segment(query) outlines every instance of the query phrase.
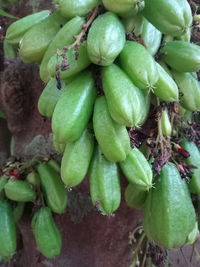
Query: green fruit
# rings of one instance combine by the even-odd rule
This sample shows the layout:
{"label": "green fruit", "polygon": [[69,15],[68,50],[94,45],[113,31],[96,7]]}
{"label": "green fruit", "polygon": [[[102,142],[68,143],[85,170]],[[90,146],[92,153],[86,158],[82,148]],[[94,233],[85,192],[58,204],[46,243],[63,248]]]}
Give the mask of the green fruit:
{"label": "green fruit", "polygon": [[197,240],[199,233],[198,224],[196,221],[195,226],[188,236],[186,242],[188,244],[192,244],[190,245],[195,244],[193,243]]}
{"label": "green fruit", "polygon": [[14,219],[16,223],[22,218],[25,206],[25,203],[23,202],[18,202],[16,206],[13,211],[13,213]]}
{"label": "green fruit", "polygon": [[3,51],[4,57],[8,57],[14,59],[17,57],[16,47],[15,47],[12,45],[8,43],[6,39],[4,39],[3,44]]}
{"label": "green fruit", "polygon": [[144,4],[145,5],[143,0],[103,0],[103,4],[107,10],[111,11],[123,17],[126,17],[132,15],[132,16],[140,11],[144,8]]}
{"label": "green fruit", "polygon": [[50,78],[50,74],[48,72],[48,63],[52,56],[56,54],[58,49],[63,49],[65,45],[66,46],[72,44],[74,40],[73,37],[81,32],[82,27],[85,21],[85,19],[80,17],[75,17],[65,24],[58,32],[48,47],[45,53],[41,63],[40,66],[40,77],[44,82],[48,82]]}
{"label": "green fruit", "polygon": [[162,33],[149,22],[149,21],[144,18],[143,23],[141,35],[142,40],[143,40],[146,47],[150,54],[153,56],[157,53],[160,46],[162,37]]}
{"label": "green fruit", "polygon": [[126,17],[125,16],[122,20],[122,22],[125,28],[126,32],[130,33],[135,32],[133,33],[137,36],[141,35],[143,26],[143,22],[144,18],[141,13],[139,13],[137,14],[133,16],[133,15]]}
{"label": "green fruit", "polygon": [[122,50],[124,46],[125,42],[125,31],[123,25],[119,19],[115,14],[110,12],[106,12],[98,17],[93,23],[89,31],[87,38],[87,49],[90,60],[95,64],[103,66],[107,66],[113,63],[113,62]]}
{"label": "green fruit", "polygon": [[69,84],[59,100],[55,108],[52,119],[52,129],[58,143],[74,142],[79,139],[87,125],[92,114],[93,109],[93,105],[96,97],[96,91],[93,78],[90,72],[86,71],[80,74],[74,81]]}
{"label": "green fruit", "polygon": [[125,192],[125,196],[126,204],[130,207],[138,209],[143,209],[144,207],[145,202],[148,193],[146,191],[142,190],[134,184],[129,183],[129,184],[126,188]]}
{"label": "green fruit", "polygon": [[146,92],[139,89],[139,92],[142,93],[145,101],[144,105],[142,109],[140,109],[140,114],[138,114],[138,126],[140,126],[144,124],[149,114],[150,107],[151,103],[152,94],[150,92]]}
{"label": "green fruit", "polygon": [[[41,115],[48,117],[52,117],[55,107],[57,103],[63,92],[63,90],[59,90],[57,87],[57,82],[55,78],[53,78],[49,80],[49,81],[42,92],[42,93],[39,98],[38,103],[38,109]],[[61,83],[62,89],[65,87],[65,83],[63,82]]]}
{"label": "green fruit", "polygon": [[23,37],[26,32],[35,25],[39,23],[45,19],[49,16],[50,12],[49,10],[42,10],[44,11],[37,12],[19,19],[13,23],[9,26],[6,32],[6,36],[5,37],[9,44],[18,44]]}
{"label": "green fruit", "polygon": [[162,58],[171,68],[176,70],[180,72],[197,72],[200,68],[200,46],[196,45],[195,44],[182,41],[174,41],[172,42],[168,42],[160,51],[160,52],[163,56]]}
{"label": "green fruit", "polygon": [[94,139],[92,135],[90,134],[88,130],[85,130],[82,135],[78,140],[73,143],[69,143],[66,145],[64,154],[62,158],[61,167],[61,177],[64,183],[67,187],[72,187],[76,186],[81,183],[85,176],[87,172],[92,156],[94,145]]}
{"label": "green fruit", "polygon": [[126,159],[119,164],[121,168],[123,173],[130,183],[134,184],[139,188],[142,190],[148,190],[152,187],[152,183],[153,175],[150,165],[140,150],[135,147],[135,148],[131,150],[129,154],[127,155]]}
{"label": "green fruit", "polygon": [[189,73],[182,73],[173,71],[172,73],[175,80],[177,84],[182,95],[181,98],[181,105],[186,109],[190,111],[200,111],[200,86],[197,80]]}
{"label": "green fruit", "polygon": [[45,19],[31,28],[31,29],[26,32],[22,39],[20,43],[19,55],[22,60],[27,63],[40,63],[44,55],[46,50],[58,31],[59,31],[63,24],[65,24],[67,20],[66,18],[62,17],[58,11],[56,11]]}
{"label": "green fruit", "polygon": [[68,18],[72,18],[78,16],[83,16],[87,15],[88,12],[99,4],[101,2],[98,0],[57,0],[58,9],[59,9],[62,15]]}
{"label": "green fruit", "polygon": [[91,164],[90,169],[89,175],[90,179],[90,192],[92,203],[98,207],[103,214],[111,214],[117,210],[120,204],[121,199],[121,195],[120,180],[117,165],[107,160],[102,153],[101,149],[97,146],[96,146]]}
{"label": "green fruit", "polygon": [[188,0],[167,0],[169,1],[163,0],[145,0],[145,7],[143,11],[144,16],[159,30],[163,33],[166,34],[173,36],[180,36],[184,34],[192,24],[192,15],[190,6],[187,1]]}
{"label": "green fruit", "polygon": [[162,100],[167,102],[171,102],[178,101],[179,97],[179,92],[178,88],[176,84],[170,75],[165,70],[160,64],[156,63],[159,76],[158,80],[153,89],[153,93]]}
{"label": "green fruit", "polygon": [[53,135],[53,143],[55,150],[62,154],[63,154],[65,149],[66,143],[59,143],[57,140],[55,135]]}
{"label": "green fruit", "polygon": [[124,160],[131,149],[130,144],[129,136],[125,126],[120,125],[115,122],[111,117],[109,113],[108,108],[105,97],[104,96],[97,98],[97,99],[95,103],[93,119],[93,125],[96,139],[99,144],[100,147],[105,156],[109,161],[116,162]]}
{"label": "green fruit", "polygon": [[66,208],[68,199],[66,190],[58,172],[54,170],[54,168],[47,163],[42,163],[37,166],[37,170],[39,174],[40,178],[41,185],[47,204],[51,209],[54,212],[59,214],[64,213]]}
{"label": "green fruit", "polygon": [[0,177],[0,192],[3,190],[7,182],[8,182],[9,177],[10,176],[4,175]]}
{"label": "green fruit", "polygon": [[151,190],[148,195],[145,203],[144,220],[144,230],[148,238],[153,241],[167,249],[178,248],[185,244],[188,236],[195,226],[196,218],[195,212],[190,196],[187,186],[184,180],[182,180],[178,171],[174,164],[166,164],[162,169],[160,174],[155,181],[155,185]]}
{"label": "green fruit", "polygon": [[184,161],[188,164],[194,165],[197,168],[191,169],[192,175],[188,185],[189,186],[189,190],[193,193],[200,195],[200,153],[198,148],[194,142],[186,140],[184,140],[180,143],[181,147],[182,147],[190,153],[190,157],[189,157]]}
{"label": "green fruit", "polygon": [[62,241],[61,234],[57,226],[54,221],[52,214],[49,208],[45,207],[42,207],[34,216],[32,220],[32,228],[37,246],[38,250],[47,258],[53,258],[57,256],[61,253]]}
{"label": "green fruit", "polygon": [[40,184],[40,179],[38,173],[35,171],[33,171],[29,173],[26,178],[27,181],[34,186],[37,186],[37,188]]}
{"label": "green fruit", "polygon": [[48,165],[52,167],[59,175],[60,173],[61,168],[60,164],[57,163],[54,159],[50,159],[48,162]]}
{"label": "green fruit", "polygon": [[[59,71],[60,79],[64,80],[69,78],[72,77],[88,67],[91,63],[87,51],[87,44],[85,40],[83,43],[81,43],[80,47],[71,49],[64,53],[64,58],[63,56],[53,55],[49,61],[48,64],[48,70],[49,74],[53,77],[55,77],[56,73],[56,69],[57,63],[59,66]],[[65,63],[65,58],[66,60],[67,68],[63,70],[63,59]],[[76,53],[78,53],[78,57],[76,59]]]}
{"label": "green fruit", "polygon": [[134,85],[126,74],[117,65],[113,64],[107,67],[103,67],[102,72],[102,78],[103,88],[108,106],[109,111],[111,116],[113,120],[122,125],[130,126],[131,127],[138,126],[140,122],[140,115],[142,111],[145,107],[145,100],[144,96],[140,90],[136,87]]}
{"label": "green fruit", "polygon": [[147,90],[152,89],[158,80],[158,73],[157,69],[156,64],[153,58],[145,48],[144,46],[136,42],[128,41],[127,40],[124,48],[119,56],[120,64],[123,70],[128,74],[132,81],[138,88]]}
{"label": "green fruit", "polygon": [[30,185],[30,184],[24,181],[15,179],[12,179],[8,181],[4,187],[6,197],[14,201],[25,202],[32,202],[35,200],[36,196],[35,192]]}
{"label": "green fruit", "polygon": [[161,115],[160,122],[162,133],[163,135],[167,137],[171,135],[172,131],[172,128],[168,113],[169,112],[165,109],[166,110],[163,110]]}
{"label": "green fruit", "polygon": [[1,239],[0,246],[0,255],[3,259],[7,260],[11,259],[16,249],[16,227],[13,215],[13,211],[11,206],[9,202],[6,200],[0,200],[0,241]]}

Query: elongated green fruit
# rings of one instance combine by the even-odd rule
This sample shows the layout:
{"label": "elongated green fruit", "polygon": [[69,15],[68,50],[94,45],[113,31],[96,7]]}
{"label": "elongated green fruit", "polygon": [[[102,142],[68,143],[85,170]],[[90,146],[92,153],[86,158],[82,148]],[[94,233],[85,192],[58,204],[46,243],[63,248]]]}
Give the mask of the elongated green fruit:
{"label": "elongated green fruit", "polygon": [[173,36],[180,36],[184,34],[192,24],[192,14],[190,6],[187,0],[167,0],[169,1],[163,0],[145,0],[145,7],[143,11],[144,16],[159,30],[163,33],[166,34]]}
{"label": "elongated green fruit", "polygon": [[36,197],[35,191],[31,188],[30,184],[24,181],[15,179],[12,179],[8,181],[4,187],[5,193],[5,194],[7,198],[15,201],[24,202],[34,201]]}
{"label": "elongated green fruit", "polygon": [[8,57],[14,59],[17,57],[17,53],[16,49],[17,51],[16,47],[11,44],[10,45],[6,39],[4,39],[3,44],[3,49],[4,57]]}
{"label": "elongated green fruit", "polygon": [[[158,80],[158,73],[157,69],[156,64],[153,58],[145,48],[145,47],[140,44],[136,42],[126,41],[125,47],[124,48],[120,54],[119,58],[122,69],[128,74],[132,81],[138,88],[148,90],[148,89],[152,89]],[[144,60],[145,57],[145,62]]]}
{"label": "elongated green fruit", "polygon": [[18,20],[10,25],[7,30],[6,35],[5,37],[9,44],[18,44],[23,37],[24,35],[30,28],[39,23],[43,20],[49,16],[50,12],[49,10],[42,10],[44,11],[37,12],[33,14],[26,16]]}
{"label": "elongated green fruit", "polygon": [[188,244],[195,244],[193,243],[197,240],[199,233],[198,224],[196,221],[195,226],[188,236],[186,242]]}
{"label": "elongated green fruit", "polygon": [[162,58],[171,68],[176,70],[180,72],[197,72],[200,68],[200,46],[190,43],[183,41],[174,41],[172,42],[168,42],[160,51],[162,55],[163,53],[163,58]]}
{"label": "elongated green fruit", "polygon": [[58,8],[63,16],[64,16],[68,18],[72,18],[78,16],[84,16],[92,9],[97,6],[100,2],[100,0],[58,0],[57,2]]}
{"label": "elongated green fruit", "polygon": [[41,115],[48,117],[52,117],[55,107],[59,99],[63,92],[63,88],[65,87],[65,83],[61,81],[61,85],[62,87],[60,91],[57,87],[57,82],[55,78],[51,78],[43,90],[42,93],[39,98],[38,103],[38,109]]}
{"label": "elongated green fruit", "polygon": [[143,40],[146,47],[150,54],[153,56],[157,53],[160,46],[162,37],[162,33],[147,20],[144,17],[143,24],[141,35],[142,40]]}
{"label": "elongated green fruit", "polygon": [[129,184],[126,188],[125,192],[125,196],[126,204],[130,207],[138,209],[143,209],[144,207],[145,202],[148,193],[146,191],[142,190],[134,184],[129,183]]}
{"label": "elongated green fruit", "polygon": [[104,96],[97,98],[96,102],[95,103],[93,119],[93,124],[95,135],[100,147],[103,152],[105,156],[109,161],[116,162],[124,160],[131,149],[130,144],[129,136],[125,126],[120,125],[115,122],[111,117],[109,113],[108,107]]}
{"label": "elongated green fruit", "polygon": [[54,170],[54,168],[47,163],[42,163],[37,166],[37,170],[39,174],[41,184],[47,204],[51,209],[54,212],[59,214],[64,213],[67,205],[68,199],[66,190],[58,172]]}
{"label": "elongated green fruit", "polygon": [[140,114],[138,114],[138,126],[140,126],[144,124],[149,114],[149,113],[151,102],[152,95],[151,92],[140,90],[139,89],[140,94],[141,92],[143,96],[145,101],[144,105],[142,109],[140,109]]}
{"label": "elongated green fruit", "polygon": [[121,195],[120,180],[117,165],[107,160],[104,156],[99,146],[96,146],[91,164],[89,173],[90,177],[90,192],[92,203],[100,209],[103,214],[111,214],[118,209],[121,199]]}
{"label": "elongated green fruit", "polygon": [[10,203],[6,200],[0,200],[0,215],[1,213],[0,220],[0,241],[1,239],[0,246],[0,255],[3,259],[8,260],[12,257],[15,252],[16,248],[16,227],[14,219],[12,207]]}
{"label": "elongated green fruit", "polygon": [[16,223],[22,218],[24,210],[25,204],[24,202],[18,202],[16,206],[13,211],[13,213],[14,219]]}
{"label": "elongated green fruit", "polygon": [[193,193],[200,195],[200,153],[198,148],[194,142],[186,140],[184,140],[180,143],[181,147],[182,147],[190,153],[190,157],[189,157],[184,161],[188,164],[194,165],[197,168],[191,169],[192,175],[192,176],[188,185],[189,186],[189,190]]}
{"label": "elongated green fruit", "polygon": [[73,143],[69,143],[66,145],[64,154],[62,159],[61,166],[61,177],[64,183],[67,187],[72,187],[76,186],[81,183],[85,176],[87,172],[92,156],[94,145],[94,139],[92,135],[87,131],[89,130],[85,130],[82,135],[78,140]]}
{"label": "elongated green fruit", "polygon": [[42,207],[34,216],[32,220],[32,228],[37,246],[38,250],[47,258],[53,258],[59,255],[61,251],[62,243],[61,233],[60,232],[57,226],[54,221],[52,214],[49,208],[47,207]]}
{"label": "elongated green fruit", "polygon": [[0,192],[3,190],[7,182],[8,182],[9,177],[10,176],[4,175],[0,177]]}
{"label": "elongated green fruit", "polygon": [[109,111],[113,120],[120,124],[132,127],[134,126],[138,126],[139,122],[140,115],[142,111],[145,106],[145,100],[144,96],[140,90],[136,87],[134,85],[127,75],[117,65],[113,64],[107,67],[103,67],[102,71],[102,75],[103,89],[104,90]]}
{"label": "elongated green fruit", "polygon": [[190,111],[199,111],[200,109],[200,85],[198,81],[189,73],[184,73],[173,71],[172,73],[175,80],[178,86],[181,93],[182,93],[181,100],[181,105],[186,109]]}
{"label": "elongated green fruit", "polygon": [[48,165],[52,167],[56,172],[60,174],[61,167],[59,163],[53,159],[51,159],[48,161]]}
{"label": "elongated green fruit", "polygon": [[184,180],[182,180],[178,171],[174,164],[166,164],[162,169],[160,174],[157,178],[154,186],[151,190],[148,195],[145,203],[144,220],[144,230],[147,236],[150,240],[155,242],[167,249],[178,248],[185,244],[188,236],[195,226],[196,221],[196,217],[195,212],[190,196],[187,186]]}
{"label": "elongated green fruit", "polygon": [[153,174],[150,166],[148,162],[140,150],[136,148],[134,148],[129,153],[124,161],[120,162],[120,166],[124,174],[129,181],[129,182],[134,184],[140,188],[142,190],[149,190],[152,186],[152,182]]}
{"label": "elongated green fruit", "polygon": [[62,95],[57,104],[54,111],[52,119],[52,130],[56,137],[56,140],[60,143],[73,142],[80,138],[80,137],[87,125],[90,118],[92,114],[94,102],[96,97],[96,90],[94,86],[94,81],[90,72],[86,71],[80,74],[76,79],[67,86],[66,91]]}
{"label": "elongated green fruit", "polygon": [[170,136],[172,132],[172,128],[168,113],[168,112],[166,109],[162,111],[162,114],[160,120],[161,128],[163,135],[167,137],[168,136]]}
{"label": "elongated green fruit", "polygon": [[40,179],[38,173],[35,171],[33,171],[29,173],[26,178],[27,181],[34,186],[37,186],[37,188],[40,184]]}
{"label": "elongated green fruit", "polygon": [[57,11],[36,25],[32,27],[29,31],[26,32],[22,39],[20,43],[19,55],[22,60],[27,63],[40,63],[46,50],[48,46],[62,26],[66,23],[67,19],[61,16],[59,12]]}
{"label": "elongated green fruit", "polygon": [[59,143],[57,140],[55,135],[53,135],[53,143],[55,150],[62,154],[63,154],[65,149],[66,143]]}
{"label": "elongated green fruit", "polygon": [[132,16],[137,13],[141,11],[144,8],[144,4],[145,5],[143,0],[103,0],[103,3],[107,10],[111,11],[123,17],[126,17],[132,15]]}
{"label": "elongated green fruit", "polygon": [[122,50],[124,46],[125,42],[125,32],[124,27],[120,20],[115,14],[110,12],[106,12],[98,17],[93,23],[89,31],[87,39],[87,49],[90,60],[94,63],[98,65],[107,66],[113,63],[113,62]]}
{"label": "elongated green fruit", "polygon": [[48,47],[45,53],[40,66],[40,77],[44,82],[48,82],[50,78],[50,74],[48,73],[48,69],[47,67],[48,63],[52,56],[56,53],[58,49],[63,49],[63,47],[69,45],[73,43],[73,37],[81,32],[82,27],[83,23],[84,25],[85,19],[80,17],[75,17],[66,23],[58,32]]}
{"label": "elongated green fruit", "polygon": [[179,92],[178,87],[174,80],[172,78],[165,70],[160,64],[156,63],[159,76],[158,80],[154,87],[153,92],[154,94],[162,100],[167,102],[171,102],[178,101],[179,97]]}
{"label": "elongated green fruit", "polygon": [[[87,51],[87,44],[85,40],[80,46],[78,49],[73,48],[64,53],[64,57],[55,55],[52,56],[48,63],[48,70],[49,74],[53,77],[55,77],[56,73],[56,67],[58,63],[59,65],[60,78],[64,80],[73,76],[77,74],[88,67],[91,63]],[[63,63],[64,59],[66,59],[67,65],[66,69],[63,69]],[[78,51],[78,57],[75,56]]]}

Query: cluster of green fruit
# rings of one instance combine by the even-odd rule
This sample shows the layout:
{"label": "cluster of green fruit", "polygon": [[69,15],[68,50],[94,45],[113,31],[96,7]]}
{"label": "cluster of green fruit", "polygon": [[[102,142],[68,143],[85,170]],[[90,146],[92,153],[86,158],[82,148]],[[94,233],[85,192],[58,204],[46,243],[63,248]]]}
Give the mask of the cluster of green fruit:
{"label": "cluster of green fruit", "polygon": [[[144,208],[144,229],[149,239],[155,241],[166,248],[180,247],[184,244],[195,240],[197,231],[196,214],[189,193],[187,185],[180,175],[175,165],[168,163],[162,169],[160,174],[153,179],[153,172],[150,164],[140,150],[136,147],[132,148],[127,127],[135,128],[143,125],[148,116],[151,103],[151,98],[156,97],[161,101],[169,102],[179,102],[180,94],[181,112],[192,111],[200,111],[200,86],[196,73],[200,68],[200,47],[190,42],[191,28],[193,19],[191,9],[186,0],[79,0],[56,0],[57,10],[50,15],[48,11],[42,11],[23,18],[10,25],[6,34],[6,41],[10,44],[15,45],[19,44],[19,56],[26,63],[39,63],[40,77],[47,84],[39,98],[38,109],[43,116],[52,117],[53,140],[56,150],[63,154],[61,165],[61,179],[68,188],[76,186],[82,182],[89,171],[90,191],[92,202],[101,210],[102,214],[110,214],[116,211],[120,204],[121,196],[119,166],[130,183],[126,190],[126,200],[129,206],[140,208]],[[186,161],[198,167],[200,156],[199,151],[195,144],[185,140],[183,145],[192,154]],[[166,136],[170,136],[172,129],[168,112],[164,110],[160,117],[159,123],[161,132]],[[188,186],[193,193],[200,193],[200,171],[197,167]],[[40,227],[40,216],[35,216],[33,226],[34,230]],[[93,69],[99,70],[98,85],[94,77]],[[49,246],[50,242],[46,241],[38,246],[45,256],[42,246]],[[135,37],[135,41],[126,40],[126,32],[129,37]],[[51,179],[51,172],[46,172],[46,180]],[[157,63],[153,57],[159,58]],[[38,233],[38,239],[43,238]],[[98,7],[103,5],[105,9]],[[52,194],[50,189],[48,196]]]}

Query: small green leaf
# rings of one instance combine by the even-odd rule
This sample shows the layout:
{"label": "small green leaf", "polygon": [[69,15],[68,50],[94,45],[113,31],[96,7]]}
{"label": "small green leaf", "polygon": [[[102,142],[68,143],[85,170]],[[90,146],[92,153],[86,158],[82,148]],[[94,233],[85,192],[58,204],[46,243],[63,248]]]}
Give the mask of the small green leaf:
{"label": "small green leaf", "polygon": [[0,7],[0,15],[10,18],[16,18],[17,20],[17,17],[13,16],[13,15],[6,12],[2,9]]}

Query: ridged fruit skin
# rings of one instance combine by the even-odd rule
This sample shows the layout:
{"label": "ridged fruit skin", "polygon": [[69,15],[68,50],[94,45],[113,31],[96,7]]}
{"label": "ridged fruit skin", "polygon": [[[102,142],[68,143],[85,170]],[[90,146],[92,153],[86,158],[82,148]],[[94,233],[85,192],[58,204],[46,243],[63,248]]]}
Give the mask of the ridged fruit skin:
{"label": "ridged fruit skin", "polygon": [[28,174],[26,178],[26,179],[28,182],[29,183],[34,186],[39,186],[40,184],[40,179],[38,173],[34,170]]}
{"label": "ridged fruit skin", "polygon": [[117,124],[111,117],[108,108],[106,101],[105,96],[100,96],[102,97],[98,97],[95,103],[93,118],[93,125],[96,139],[103,153],[108,160],[112,162],[116,162],[124,160],[131,149],[130,144],[129,136],[125,126]]}
{"label": "ridged fruit skin", "polygon": [[0,257],[1,257],[6,260],[8,260],[12,257],[16,250],[16,227],[13,214],[13,210],[11,204],[6,200],[0,200],[0,241],[1,239],[0,246]]}
{"label": "ridged fruit skin", "polygon": [[[127,40],[124,48],[120,54],[119,58],[120,64],[123,70],[128,74],[132,81],[138,88],[147,90],[153,88],[153,87],[158,80],[158,73],[157,69],[156,64],[153,58],[144,46],[136,42],[128,41]],[[145,62],[144,60],[145,57]]]}
{"label": "ridged fruit skin", "polygon": [[200,111],[200,85],[198,81],[189,73],[185,73],[177,72],[173,71],[172,73],[175,80],[179,88],[179,90],[182,94],[180,100],[181,105],[187,110],[190,111]]}
{"label": "ridged fruit skin", "polygon": [[32,220],[32,228],[37,246],[38,249],[45,257],[50,259],[55,257],[59,255],[61,251],[62,243],[61,233],[60,232],[57,226],[54,221],[51,211],[48,207],[43,207],[38,211],[36,212]]}
{"label": "ridged fruit skin", "polygon": [[22,60],[26,63],[40,63],[47,48],[50,43],[54,38],[56,34],[60,29],[62,25],[66,23],[67,19],[61,16],[60,12],[57,11],[36,25],[26,32],[22,39],[20,43],[19,55]]}
{"label": "ridged fruit skin", "polygon": [[52,167],[59,175],[60,173],[61,167],[59,163],[53,159],[51,159],[48,161],[48,165]]}
{"label": "ridged fruit skin", "polygon": [[173,36],[180,36],[184,34],[192,24],[192,14],[190,6],[187,0],[167,0],[169,1],[163,0],[145,0],[145,7],[143,11],[144,16],[159,30],[163,33],[166,34]]}
{"label": "ridged fruit skin", "polygon": [[164,110],[163,110],[161,115],[160,122],[162,133],[163,135],[167,137],[171,135],[172,131],[172,128],[171,123],[169,117],[168,111],[166,109]]}
{"label": "ridged fruit skin", "polygon": [[53,135],[53,141],[52,139],[54,147],[56,151],[62,154],[63,154],[65,149],[66,143],[59,143],[57,140],[55,135]]}
{"label": "ridged fruit skin", "polygon": [[142,0],[103,0],[103,5],[104,5],[106,9],[119,15],[123,17],[126,17],[132,15],[132,16],[141,11],[144,7],[144,1]]}
{"label": "ridged fruit skin", "polygon": [[84,16],[92,9],[97,6],[100,2],[100,0],[58,0],[57,2],[58,8],[63,16],[64,16],[70,19],[71,18],[78,16]]}
{"label": "ridged fruit skin", "polygon": [[144,230],[146,234],[150,241],[153,240],[153,241],[167,249],[178,248],[185,244],[188,236],[195,226],[196,218],[195,212],[190,196],[187,186],[185,182],[180,176],[180,175],[174,164],[169,163],[165,165],[162,169],[160,174],[155,181],[154,187],[151,190],[148,195],[145,203],[144,220]]}
{"label": "ridged fruit skin", "polygon": [[37,170],[39,174],[40,178],[41,185],[44,195],[46,201],[49,208],[54,212],[60,214],[64,213],[68,202],[67,192],[59,174],[47,163],[42,163],[37,166]]}
{"label": "ridged fruit skin", "polygon": [[62,69],[62,65],[63,57],[61,56],[53,55],[49,61],[48,64],[48,71],[51,77],[55,77],[56,75],[56,65],[59,64],[60,79],[64,80],[73,76],[77,74],[87,68],[91,63],[87,51],[87,44],[85,40],[80,46],[78,49],[78,56],[76,59],[76,51],[74,48],[69,50],[65,52],[65,56],[67,60],[67,64],[69,67],[65,70]]}
{"label": "ridged fruit skin", "polygon": [[4,187],[6,197],[11,200],[15,201],[24,202],[31,202],[35,200],[36,196],[36,194],[29,183],[25,181],[14,179],[12,179],[8,181]]}
{"label": "ridged fruit skin", "polygon": [[162,33],[153,25],[146,19],[144,17],[142,26],[141,39],[143,40],[146,47],[150,54],[153,56],[157,53],[160,46],[162,37]]}
{"label": "ridged fruit skin", "polygon": [[119,19],[114,13],[110,12],[106,12],[98,17],[92,24],[88,34],[87,41],[87,49],[90,60],[95,64],[103,66],[107,66],[113,63],[113,62],[122,50],[125,44],[125,30],[123,25]]}
{"label": "ridged fruit skin", "polygon": [[101,74],[102,78],[103,88],[108,106],[109,111],[113,120],[122,125],[130,126],[131,127],[140,125],[140,116],[142,109],[146,109],[145,100],[143,93],[136,87],[134,85],[130,79],[125,72],[116,65],[112,63],[112,65],[104,67],[103,66]]}
{"label": "ridged fruit skin", "polygon": [[200,195],[200,153],[198,148],[194,142],[186,140],[184,140],[180,143],[181,147],[182,147],[190,153],[190,157],[189,157],[184,161],[188,164],[190,164],[196,166],[196,168],[192,169],[191,168],[192,176],[188,184],[189,188],[189,189],[192,193]]}
{"label": "ridged fruit skin", "polygon": [[48,117],[52,117],[55,107],[57,103],[63,92],[63,87],[65,87],[65,83],[64,82],[60,83],[62,84],[62,87],[60,91],[57,87],[57,82],[55,78],[51,78],[48,82],[44,89],[43,89],[42,93],[39,98],[38,103],[38,111],[39,111],[41,115]]}
{"label": "ridged fruit skin", "polygon": [[105,158],[98,144],[95,148],[94,153],[90,167],[89,175],[90,187],[90,193],[93,204],[104,214],[111,214],[117,210],[120,204],[121,200],[121,194],[120,179],[118,171],[117,164],[109,161]]}
{"label": "ridged fruit skin", "polygon": [[125,160],[119,163],[121,169],[125,176],[128,180],[129,182],[134,184],[139,188],[143,190],[149,190],[152,186],[153,173],[149,163],[148,162],[145,157],[140,150],[135,147],[130,152],[127,156]]}
{"label": "ridged fruit skin", "polygon": [[153,89],[153,93],[162,100],[167,102],[171,102],[178,101],[179,97],[179,92],[178,87],[175,82],[169,74],[165,70],[160,64],[156,63],[159,76],[157,83],[155,84]]}
{"label": "ridged fruit skin", "polygon": [[143,210],[144,208],[145,201],[147,197],[148,192],[143,190],[142,190],[134,184],[129,183],[127,187],[126,186],[125,195],[125,199],[127,206],[134,208]]}
{"label": "ridged fruit skin", "polygon": [[94,102],[96,97],[96,91],[93,78],[90,72],[86,71],[80,74],[74,81],[69,84],[59,100],[55,108],[52,119],[52,129],[58,143],[73,142],[80,138],[80,137],[87,125],[92,114]]}
{"label": "ridged fruit skin", "polygon": [[5,39],[11,44],[18,44],[23,37],[24,35],[30,28],[39,23],[43,20],[49,16],[50,12],[49,10],[42,10],[44,11],[37,12],[19,19],[11,24],[7,29]]}
{"label": "ridged fruit skin", "polygon": [[133,33],[133,31],[135,35],[138,36],[142,34],[143,22],[144,18],[141,13],[139,13],[133,16],[132,15],[127,17],[122,18],[122,22],[125,28],[126,33]]}
{"label": "ridged fruit skin", "polygon": [[86,129],[78,140],[73,143],[67,143],[65,149],[64,154],[62,158],[61,167],[61,177],[65,185],[70,188],[76,186],[81,183],[84,178],[86,174],[92,157],[94,145],[94,139],[87,129]]}
{"label": "ridged fruit skin", "polygon": [[0,177],[0,192],[3,190],[7,182],[8,182],[9,177],[10,176],[4,175]]}
{"label": "ridged fruit skin", "polygon": [[58,49],[63,49],[64,46],[67,46],[73,43],[74,41],[73,37],[81,32],[82,27],[85,22],[85,19],[81,17],[75,17],[66,23],[58,32],[50,44],[45,52],[44,56],[40,65],[40,79],[47,83],[50,78],[50,74],[49,74],[47,66],[49,61],[53,55],[55,55]]}
{"label": "ridged fruit skin", "polygon": [[196,45],[197,44],[190,43],[183,41],[174,41],[172,42],[168,42],[160,51],[161,55],[163,54],[162,60],[166,63],[173,69],[180,72],[195,72],[199,71],[200,67],[200,46]]}

